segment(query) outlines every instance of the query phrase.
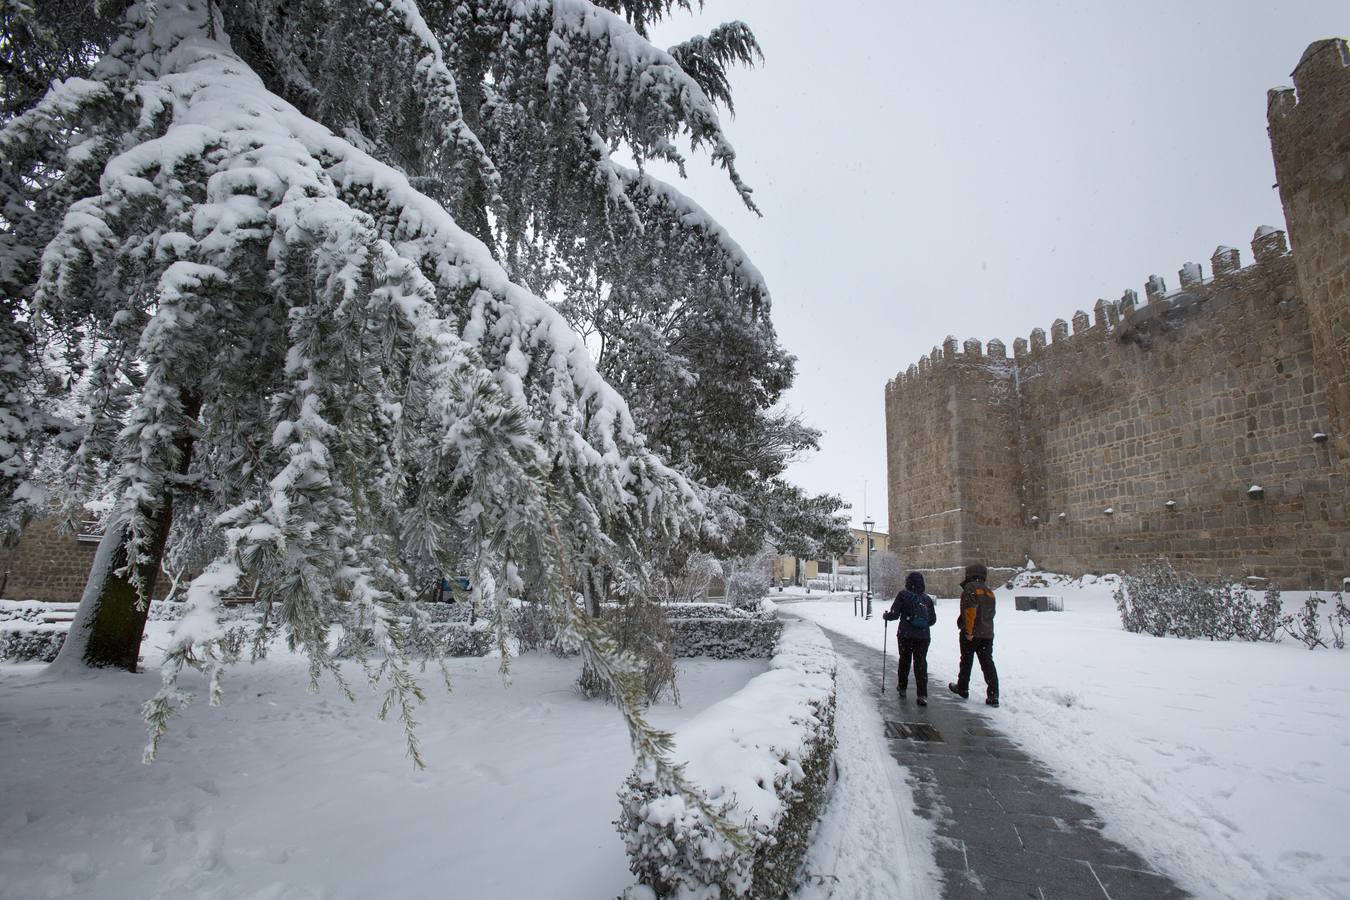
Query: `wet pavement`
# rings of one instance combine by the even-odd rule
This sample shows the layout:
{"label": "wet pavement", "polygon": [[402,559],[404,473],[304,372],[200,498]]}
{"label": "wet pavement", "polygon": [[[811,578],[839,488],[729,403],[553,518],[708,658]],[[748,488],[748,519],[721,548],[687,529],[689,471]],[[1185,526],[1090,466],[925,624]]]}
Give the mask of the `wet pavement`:
{"label": "wet pavement", "polygon": [[943,896],[952,900],[971,898],[1006,898],[1120,900],[1173,900],[1190,896],[1134,853],[1102,835],[1102,821],[1088,804],[1055,780],[1051,772],[998,731],[997,718],[1006,713],[983,705],[983,683],[977,668],[971,683],[971,699],[965,702],[930,677],[929,706],[921,708],[914,701],[913,685],[904,701],[895,692],[895,657],[889,657],[886,694],[880,694],[878,651],[826,630],[836,650],[873,676],[874,698],[885,722],[891,754],[905,767],[921,814],[935,822],[936,862],[944,879]]}

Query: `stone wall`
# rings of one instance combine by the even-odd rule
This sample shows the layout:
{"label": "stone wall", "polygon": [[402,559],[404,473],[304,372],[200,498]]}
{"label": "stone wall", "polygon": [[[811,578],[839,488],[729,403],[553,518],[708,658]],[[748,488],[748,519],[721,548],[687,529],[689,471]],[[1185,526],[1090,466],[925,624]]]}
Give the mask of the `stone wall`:
{"label": "stone wall", "polygon": [[1261,576],[1288,588],[1337,587],[1350,571],[1350,111],[1350,52],[1340,39],[1310,45],[1293,74],[1295,88],[1269,92],[1271,146],[1294,249],[1290,255],[1283,232],[1263,226],[1253,238],[1254,265],[1243,269],[1238,250],[1220,246],[1210,260],[1210,277],[1194,262],[1179,271],[1180,287],[1169,292],[1162,277],[1149,277],[1143,302],[1130,290],[1117,302],[1098,301],[1091,316],[1082,311],[1015,342],[1011,361],[996,340],[985,354],[978,341],[948,342],[886,385],[890,532],[904,564],[926,571],[938,592],[951,593],[963,563],[976,560],[1006,570],[1032,559],[1043,568],[1075,574],[1125,569],[1149,558],[1167,557],[1194,573]]}
{"label": "stone wall", "polygon": [[1292,242],[1297,255],[1301,291],[1307,303],[1319,375],[1328,387],[1331,438],[1342,460],[1350,465],[1350,310],[1350,228],[1350,108],[1350,59],[1344,39],[1320,41],[1309,46],[1293,73],[1295,89],[1281,88],[1268,92],[1268,121],[1277,179]]}
{"label": "stone wall", "polygon": [[5,599],[55,601],[78,601],[83,591],[97,546],[96,542],[79,540],[74,534],[60,532],[58,518],[32,521],[23,531],[16,546],[4,550],[7,575],[3,592]]}
{"label": "stone wall", "polygon": [[891,532],[904,564],[925,571],[939,593],[953,593],[961,565],[977,559],[1004,571],[1033,559],[1040,567],[1073,574],[1119,570],[1162,555],[1197,573],[1260,576],[1292,588],[1336,586],[1350,571],[1350,497],[1338,454],[1330,441],[1326,392],[1315,361],[1309,315],[1282,232],[1263,227],[1252,243],[1258,262],[1243,269],[1236,250],[1219,247],[1211,261],[1212,278],[1194,263],[1181,269],[1181,288],[1169,292],[1162,278],[1150,278],[1143,305],[1131,291],[1117,303],[1098,302],[1091,318],[1084,311],[1015,343],[1012,360],[995,340],[986,354],[976,340],[957,351],[954,339],[886,386]]}

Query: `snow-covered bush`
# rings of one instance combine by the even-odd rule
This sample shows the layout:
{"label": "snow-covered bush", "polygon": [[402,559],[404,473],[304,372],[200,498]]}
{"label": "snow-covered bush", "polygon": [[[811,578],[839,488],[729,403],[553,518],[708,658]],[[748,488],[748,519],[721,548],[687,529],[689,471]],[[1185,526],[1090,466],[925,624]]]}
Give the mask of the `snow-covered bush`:
{"label": "snow-covered bush", "polygon": [[1332,636],[1332,646],[1338,649],[1343,649],[1345,645],[1345,628],[1350,622],[1350,607],[1346,604],[1341,592],[1336,592],[1335,597],[1336,603],[1329,620],[1329,626]]}
{"label": "snow-covered bush", "polygon": [[1271,589],[1257,602],[1252,592],[1230,578],[1204,579],[1190,573],[1177,571],[1167,559],[1145,564],[1133,572],[1124,574],[1114,596],[1124,629],[1160,637],[1170,635],[1186,638],[1208,638],[1212,640],[1277,641],[1280,630],[1291,620],[1283,611],[1279,590]]}
{"label": "snow-covered bush", "polygon": [[65,639],[68,629],[64,626],[52,625],[9,630],[0,630],[0,659],[12,661],[33,661],[50,662],[55,659]]}
{"label": "snow-covered bush", "polygon": [[750,556],[734,559],[728,563],[726,580],[728,601],[735,607],[753,607],[771,590],[773,566],[776,556],[772,548],[767,547]]}
{"label": "snow-covered bush", "polygon": [[888,601],[896,596],[903,587],[907,573],[898,556],[888,551],[875,551],[872,556],[871,585],[875,599]]}
{"label": "snow-covered bush", "polygon": [[181,619],[186,609],[186,605],[181,602],[152,601],[148,613],[148,621],[176,621]]}
{"label": "snow-covered bush", "polygon": [[[687,760],[687,774],[704,788],[700,803],[658,788],[649,767],[638,765],[620,793],[622,811],[616,824],[625,842],[632,870],[644,888],[631,890],[630,896],[640,896],[644,889],[662,897],[780,897],[789,893],[813,823],[823,803],[834,744],[835,655],[827,637],[813,624],[793,620],[784,625],[769,671],[752,680],[744,689],[701,713],[679,730],[675,740],[678,754]],[[713,815],[721,815],[742,827],[749,841],[736,841],[718,832],[709,824]]]}
{"label": "snow-covered bush", "polygon": [[[491,653],[495,645],[495,632],[485,620],[471,625],[466,622],[428,622],[406,631],[406,645],[402,648],[407,655],[431,658],[444,657],[482,657]],[[370,629],[352,629],[344,632],[332,654],[340,658],[362,658],[380,653],[380,645]]]}
{"label": "snow-covered bush", "polygon": [[662,607],[665,617],[669,621],[696,619],[722,619],[726,618],[770,620],[776,618],[776,609],[771,605],[754,605],[743,607],[734,607],[723,603],[705,602],[695,603],[668,604]]}
{"label": "snow-covered bush", "polygon": [[[643,691],[648,702],[654,702],[667,696],[678,702],[676,682],[674,640],[660,604],[635,599],[629,602],[604,604],[600,611],[600,619],[618,647],[636,664],[636,673],[640,674]],[[578,685],[584,696],[612,699],[613,684],[607,679],[597,677],[588,662],[583,668]]]}
{"label": "snow-covered bush", "polygon": [[467,622],[474,618],[472,605],[467,603],[430,602],[414,603],[413,608],[428,622]]}
{"label": "snow-covered bush", "polygon": [[670,621],[675,657],[750,658],[770,657],[782,627],[781,621],[756,617],[728,616],[721,618],[699,618],[677,619]]}
{"label": "snow-covered bush", "polygon": [[1326,603],[1325,599],[1314,593],[1308,596],[1300,610],[1285,623],[1285,629],[1293,637],[1310,649],[1327,646],[1322,638],[1321,617],[1321,607]]}
{"label": "snow-covered bush", "polygon": [[713,579],[723,577],[722,564],[711,554],[704,552],[692,553],[678,574],[667,578],[666,600],[673,603],[695,603],[705,601]]}
{"label": "snow-covered bush", "polygon": [[52,609],[49,604],[36,601],[22,601],[0,600],[0,622],[16,621],[27,622],[37,622]]}

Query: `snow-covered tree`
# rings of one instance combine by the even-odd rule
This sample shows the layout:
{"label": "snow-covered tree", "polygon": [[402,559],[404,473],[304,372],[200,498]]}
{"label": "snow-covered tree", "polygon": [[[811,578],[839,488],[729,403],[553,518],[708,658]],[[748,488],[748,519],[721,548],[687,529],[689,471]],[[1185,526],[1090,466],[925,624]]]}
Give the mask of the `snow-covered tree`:
{"label": "snow-covered tree", "polygon": [[[723,548],[743,552],[762,543],[765,506],[791,456],[814,445],[817,434],[792,417],[771,411],[793,379],[795,360],[776,343],[765,280],[738,244],[698,204],[647,170],[652,159],[685,168],[683,145],[706,150],[752,210],[751,190],[740,179],[715,103],[732,109],[726,66],[757,61],[761,52],[749,28],[736,21],[664,51],[648,41],[648,27],[688,0],[529,0],[525,2],[419,2],[430,42],[439,45],[448,77],[431,78],[410,98],[399,82],[423,48],[389,39],[356,6],[334,16],[331,1],[222,0],[222,9],[243,55],[291,102],[338,133],[359,133],[381,159],[396,161],[418,187],[443,204],[462,226],[485,242],[512,277],[539,295],[557,299],[567,319],[586,336],[604,377],[623,394],[652,448],[687,475],[716,490],[710,497],[724,517]],[[444,137],[436,143],[418,139],[430,120]],[[374,54],[346,52],[353,39]]]}
{"label": "snow-covered tree", "polygon": [[[256,583],[266,635],[280,629],[292,647],[308,653],[315,679],[326,671],[343,684],[327,644],[334,624],[369,633],[378,652],[365,661],[370,675],[388,685],[386,708],[403,718],[414,758],[413,714],[420,692],[404,653],[413,575],[425,564],[470,574],[474,601],[490,614],[504,645],[507,601],[523,595],[550,603],[561,634],[620,702],[638,755],[691,797],[680,770],[668,761],[670,738],[642,720],[643,675],[579,602],[613,587],[640,597],[651,547],[690,540],[709,524],[700,490],[649,449],[622,397],[600,377],[582,340],[550,305],[509,279],[483,244],[461,230],[443,204],[417,188],[415,176],[371,154],[388,150],[353,128],[337,135],[282,98],[232,48],[226,13],[243,7],[204,0],[130,3],[118,38],[88,75],[59,82],[0,130],[0,152],[20,213],[0,223],[7,250],[41,246],[33,293],[8,300],[46,358],[84,361],[67,483],[76,491],[111,488],[115,500],[80,610],[57,665],[134,665],[148,595],[166,547],[200,563],[167,654],[162,691],[145,708],[155,740],[185,693],[177,681],[185,666],[209,673],[213,702],[230,654],[217,610],[222,595]],[[384,42],[347,55],[404,66],[397,90],[370,103],[422,103],[447,125],[427,138],[450,154],[470,145],[454,107],[453,79],[413,0],[351,0],[330,7]],[[303,5],[276,4],[277,16]]]}

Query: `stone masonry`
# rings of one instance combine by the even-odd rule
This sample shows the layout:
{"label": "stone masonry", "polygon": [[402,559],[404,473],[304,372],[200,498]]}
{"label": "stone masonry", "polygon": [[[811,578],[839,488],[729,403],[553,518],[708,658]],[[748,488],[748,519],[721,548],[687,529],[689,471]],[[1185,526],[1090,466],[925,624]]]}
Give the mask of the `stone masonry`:
{"label": "stone masonry", "polygon": [[85,586],[98,543],[78,539],[76,535],[61,531],[59,519],[55,517],[32,522],[23,531],[16,546],[1,551],[5,554],[5,583],[3,598],[11,599],[51,601],[78,601]]}
{"label": "stone masonry", "polygon": [[964,563],[981,559],[994,569],[992,580],[1033,559],[1042,568],[1074,574],[1119,570],[1161,556],[1202,575],[1260,576],[1289,589],[1338,587],[1350,571],[1350,314],[1346,294],[1350,255],[1350,59],[1343,41],[1323,41],[1310,47],[1294,73],[1296,89],[1270,92],[1271,133],[1282,197],[1295,244],[1291,255],[1283,231],[1260,227],[1251,242],[1255,263],[1243,268],[1238,250],[1220,246],[1211,258],[1209,277],[1195,262],[1184,265],[1174,291],[1158,276],[1149,277],[1142,302],[1134,291],[1063,320],[1014,342],[1011,358],[1001,341],[948,340],[885,386],[890,534],[903,564],[922,570],[938,593],[953,593]]}

